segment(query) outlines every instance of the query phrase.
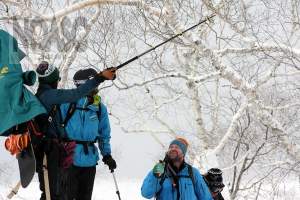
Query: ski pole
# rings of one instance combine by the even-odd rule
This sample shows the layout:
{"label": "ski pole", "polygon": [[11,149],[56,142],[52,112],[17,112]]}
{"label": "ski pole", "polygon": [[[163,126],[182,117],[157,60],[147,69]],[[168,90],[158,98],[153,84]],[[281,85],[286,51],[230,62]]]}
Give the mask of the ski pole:
{"label": "ski pole", "polygon": [[49,184],[48,169],[47,158],[45,153],[44,152],[43,163],[43,167],[44,183],[44,187],[46,196],[46,200],[51,200],[50,189]]}
{"label": "ski pole", "polygon": [[111,172],[113,176],[114,181],[116,189],[116,194],[118,195],[118,199],[121,200],[120,194],[117,183],[116,178],[114,172],[114,170],[111,170]]}
{"label": "ski pole", "polygon": [[19,189],[21,185],[21,181],[19,181],[16,185],[7,196],[8,199],[12,199],[13,196],[17,194]]}
{"label": "ski pole", "polygon": [[206,19],[202,20],[198,23],[183,31],[182,32],[175,35],[163,42],[142,53],[136,56],[121,64],[116,67],[116,69],[119,69],[132,62],[136,60],[146,54],[152,51],[166,43],[182,35],[188,31],[189,31],[200,25],[205,22],[209,20],[215,16],[215,14],[208,16]]}

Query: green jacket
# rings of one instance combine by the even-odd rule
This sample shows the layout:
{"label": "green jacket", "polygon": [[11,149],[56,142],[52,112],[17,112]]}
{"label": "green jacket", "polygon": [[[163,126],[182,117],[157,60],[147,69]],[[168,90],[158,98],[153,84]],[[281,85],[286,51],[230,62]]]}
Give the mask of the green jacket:
{"label": "green jacket", "polygon": [[26,55],[18,48],[17,42],[15,38],[5,31],[0,29],[0,136],[9,129],[18,124],[28,121],[38,115],[46,112],[43,106],[38,100],[23,84],[25,84],[29,86],[33,85],[36,79],[36,75],[34,71],[28,71],[24,73],[22,70],[20,62]]}

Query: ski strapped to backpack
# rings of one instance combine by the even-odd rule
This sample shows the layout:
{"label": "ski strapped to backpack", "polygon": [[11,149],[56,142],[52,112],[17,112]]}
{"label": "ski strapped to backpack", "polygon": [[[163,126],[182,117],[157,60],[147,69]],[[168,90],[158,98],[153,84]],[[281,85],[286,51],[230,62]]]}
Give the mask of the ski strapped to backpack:
{"label": "ski strapped to backpack", "polygon": [[[162,177],[159,182],[161,188],[164,182],[167,177],[172,179],[172,183],[175,188],[176,186],[177,192],[177,199],[181,198],[180,197],[178,185],[179,178],[190,178],[192,182],[194,190],[194,192],[196,192],[195,177],[194,178],[193,168],[192,166],[186,163],[185,164],[188,168],[188,175],[180,175],[178,176],[174,170],[170,167],[168,163],[166,163],[166,168],[165,166],[164,173],[160,176]],[[157,200],[159,196],[162,189],[162,187],[156,194],[156,195]],[[171,177],[169,176],[168,175],[168,171],[171,171]]]}

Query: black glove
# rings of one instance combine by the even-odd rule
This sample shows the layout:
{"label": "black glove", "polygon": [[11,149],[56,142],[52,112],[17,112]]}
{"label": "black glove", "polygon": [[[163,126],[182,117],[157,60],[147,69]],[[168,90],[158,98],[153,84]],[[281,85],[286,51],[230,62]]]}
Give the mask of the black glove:
{"label": "black glove", "polygon": [[105,155],[102,160],[104,163],[104,164],[108,165],[109,168],[112,172],[115,168],[116,170],[117,165],[115,160],[113,159],[111,155]]}

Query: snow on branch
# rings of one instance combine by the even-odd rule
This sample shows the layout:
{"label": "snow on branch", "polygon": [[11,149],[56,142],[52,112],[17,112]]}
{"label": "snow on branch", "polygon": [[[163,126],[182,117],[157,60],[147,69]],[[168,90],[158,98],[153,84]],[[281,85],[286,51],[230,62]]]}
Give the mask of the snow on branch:
{"label": "snow on branch", "polygon": [[283,44],[272,44],[262,43],[262,44],[255,42],[252,47],[248,48],[227,48],[220,50],[216,50],[215,53],[220,54],[218,55],[223,56],[227,54],[234,54],[232,53],[239,54],[243,54],[259,52],[268,52],[277,53],[282,52],[287,54],[294,55],[300,57],[300,49],[296,48],[293,48]]}
{"label": "snow on branch", "polygon": [[[81,1],[70,6],[62,9],[52,14],[46,15],[44,15],[27,7],[26,6],[26,10],[28,10],[33,14],[41,19],[46,21],[50,21],[54,19],[59,19],[67,15],[86,8],[95,6],[106,5],[116,5],[131,6],[135,6],[142,9],[150,14],[158,17],[163,15],[167,13],[166,8],[160,9],[147,5],[144,1],[140,0],[84,0],[86,1]],[[10,20],[8,19],[21,20],[27,17],[25,17],[21,15],[13,15],[15,16],[11,16],[1,17],[0,20]],[[9,0],[3,0],[3,2],[16,6],[22,9],[24,9],[24,5],[21,4],[17,2]]]}
{"label": "snow on branch", "polygon": [[100,14],[100,10],[99,7],[97,11],[89,22],[86,30],[81,36],[79,40],[80,41],[75,42],[75,43],[71,49],[68,53],[67,57],[64,60],[60,69],[62,72],[62,80],[60,86],[64,87],[67,81],[69,69],[70,66],[74,61],[76,57],[81,44],[88,36],[91,30],[93,25],[94,25]]}
{"label": "snow on branch", "polygon": [[232,120],[228,129],[227,130],[227,131],[217,146],[213,151],[213,154],[219,154],[221,152],[225,145],[233,134],[234,134],[236,126],[237,126],[238,122],[238,121],[242,116],[244,112],[248,106],[248,103],[244,103],[235,114],[232,118]]}
{"label": "snow on branch", "polygon": [[[247,36],[237,25],[232,22],[228,15],[224,14],[221,13],[221,10],[229,3],[225,1],[221,1],[217,4],[215,5],[214,6],[213,1],[209,0],[203,0],[204,5],[206,6],[209,11],[210,9],[210,11],[220,17],[218,18],[221,20],[222,20],[230,25],[231,29],[240,35],[246,40],[250,41],[254,41],[251,37]],[[226,11],[225,13],[227,13]]]}
{"label": "snow on branch", "polygon": [[207,51],[210,56],[212,61],[216,68],[218,68],[221,72],[221,77],[227,79],[234,86],[244,94],[248,101],[248,105],[246,104],[240,107],[239,111],[235,115],[232,120],[231,124],[228,129],[225,135],[222,139],[219,144],[214,150],[216,154],[220,152],[229,138],[233,133],[236,126],[237,121],[241,116],[243,112],[247,106],[251,106],[255,111],[261,122],[272,128],[277,136],[280,140],[282,147],[286,150],[287,154],[297,161],[300,161],[300,148],[297,144],[293,144],[293,142],[289,139],[287,134],[283,127],[278,120],[273,117],[270,113],[266,111],[260,103],[259,98],[257,94],[255,85],[250,84],[239,74],[231,68],[222,64],[220,57],[216,55],[213,51],[207,49]]}
{"label": "snow on branch", "polygon": [[288,105],[274,107],[270,106],[262,106],[264,109],[269,110],[283,110],[288,109],[294,107],[300,106],[300,102],[297,103],[290,104],[286,104]]}
{"label": "snow on branch", "polygon": [[147,133],[156,134],[165,133],[169,133],[169,131],[165,130],[161,130],[145,129],[127,129],[123,127],[121,127],[122,131],[124,131],[124,133]]}
{"label": "snow on branch", "polygon": [[273,133],[275,133],[280,141],[281,146],[285,149],[289,156],[290,156],[297,161],[300,161],[300,146],[290,140],[287,133],[284,129],[280,122],[267,111],[261,108],[259,104],[257,104],[258,108],[254,109],[256,110],[256,115],[259,117],[260,121],[269,127],[271,127],[273,131]]}
{"label": "snow on branch", "polygon": [[167,78],[180,78],[184,79],[188,81],[192,81],[196,83],[200,83],[212,78],[216,77],[220,75],[220,72],[215,72],[201,76],[189,76],[184,74],[178,73],[174,73],[164,74],[162,75],[140,83],[135,83],[131,85],[128,85],[123,88],[119,88],[120,90],[133,88],[134,87],[140,87],[155,81]]}
{"label": "snow on branch", "polygon": [[[163,102],[163,103],[160,104],[155,106],[156,107],[154,107],[156,111],[163,107],[164,105],[168,105],[172,103],[173,102],[177,101],[178,100],[185,95],[181,94],[173,98]],[[153,115],[154,114],[150,115],[153,116]]]}
{"label": "snow on branch", "polygon": [[55,13],[50,15],[43,16],[41,17],[45,20],[51,20],[54,18],[60,18],[69,14],[85,8],[90,7],[97,5],[118,5],[131,6],[135,6],[143,8],[154,15],[159,16],[162,14],[162,10],[155,8],[149,6],[142,1],[140,0],[85,0],[87,1],[82,1],[74,4]]}

